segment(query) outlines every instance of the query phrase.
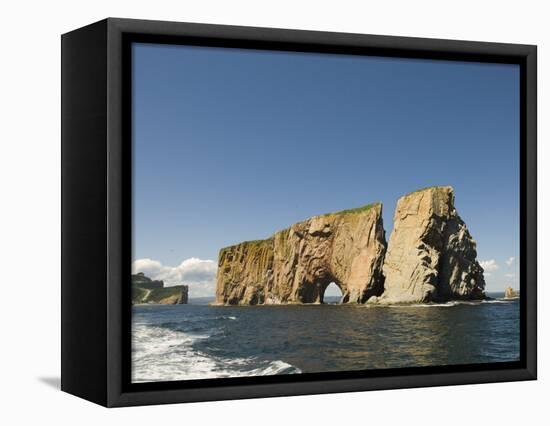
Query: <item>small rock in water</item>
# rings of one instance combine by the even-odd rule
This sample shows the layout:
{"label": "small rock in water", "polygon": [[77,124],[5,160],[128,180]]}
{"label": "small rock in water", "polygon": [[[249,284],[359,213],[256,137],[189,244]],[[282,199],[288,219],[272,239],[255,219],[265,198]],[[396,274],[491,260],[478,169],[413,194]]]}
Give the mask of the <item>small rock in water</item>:
{"label": "small rock in water", "polygon": [[518,297],[518,292],[517,292],[511,287],[507,287],[505,290],[505,299],[509,299]]}

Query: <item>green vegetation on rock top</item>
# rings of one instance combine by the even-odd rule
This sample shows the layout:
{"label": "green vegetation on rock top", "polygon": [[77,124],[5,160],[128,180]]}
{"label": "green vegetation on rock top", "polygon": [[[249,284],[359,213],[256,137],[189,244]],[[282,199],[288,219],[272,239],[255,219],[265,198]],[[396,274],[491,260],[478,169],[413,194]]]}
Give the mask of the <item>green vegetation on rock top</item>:
{"label": "green vegetation on rock top", "polygon": [[[240,242],[240,243],[225,247],[220,249],[220,256],[227,251],[239,246],[244,245],[248,245],[257,246],[266,243],[271,243],[276,235],[284,233],[287,234],[290,232],[290,227],[282,230],[278,231],[270,237],[265,239],[252,240]],[[349,209],[318,215],[317,217],[325,217],[335,215],[339,215],[356,214],[368,211],[373,208],[383,204],[380,202],[375,202],[355,208]],[[313,216],[299,223],[306,222],[317,216]]]}
{"label": "green vegetation on rock top", "polygon": [[181,293],[185,286],[183,285],[177,285],[175,286],[152,289],[147,299],[149,301],[153,301],[158,302],[167,297],[173,296],[177,296]]}
{"label": "green vegetation on rock top", "polygon": [[[144,275],[142,272],[131,276],[132,288],[132,304],[147,303],[167,303],[162,300],[170,297],[177,298],[183,294],[187,295],[188,286],[184,285],[178,285],[170,287],[164,287],[164,282],[160,280],[152,280]],[[170,303],[175,303],[175,301],[167,302]],[[185,301],[181,303],[188,303]]]}
{"label": "green vegetation on rock top", "polygon": [[436,186],[432,186],[421,188],[419,189],[408,193],[401,197],[401,198],[409,196],[413,194],[425,191],[432,189],[441,189],[450,188],[452,192],[453,190],[452,186],[444,185],[434,185]]}
{"label": "green vegetation on rock top", "polygon": [[333,215],[354,214],[361,213],[369,210],[382,204],[381,202],[376,202],[374,203],[368,204],[360,207],[349,209],[328,213],[321,215],[322,217]]}
{"label": "green vegetation on rock top", "polygon": [[251,240],[243,241],[239,243],[229,246],[224,247],[219,251],[224,251],[238,246],[245,245],[259,245],[267,242],[271,240],[272,240],[273,237],[268,237],[270,238],[263,239]]}

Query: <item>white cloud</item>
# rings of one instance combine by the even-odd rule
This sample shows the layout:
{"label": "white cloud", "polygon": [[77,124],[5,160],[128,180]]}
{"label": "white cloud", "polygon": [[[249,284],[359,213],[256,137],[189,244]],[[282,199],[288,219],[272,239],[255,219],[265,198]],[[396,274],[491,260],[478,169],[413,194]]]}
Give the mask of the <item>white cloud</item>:
{"label": "white cloud", "polygon": [[505,277],[510,278],[515,278],[515,274],[511,273],[507,273],[506,275],[505,273]]}
{"label": "white cloud", "polygon": [[515,261],[515,257],[510,257],[509,259],[504,262],[510,267],[511,265],[512,267],[512,265]]}
{"label": "white cloud", "polygon": [[132,265],[132,273],[142,272],[151,279],[158,280],[163,280],[166,286],[171,286],[184,284],[189,285],[189,293],[190,297],[202,297],[215,295],[215,286],[217,267],[216,261],[208,260],[204,260],[197,258],[190,258],[183,261],[178,266],[170,266],[164,265],[159,261],[147,258],[135,260]]}
{"label": "white cloud", "polygon": [[[499,268],[498,265],[494,259],[490,259],[492,260],[488,260],[479,262],[485,272],[492,272],[498,269]],[[485,275],[491,275],[486,273]]]}

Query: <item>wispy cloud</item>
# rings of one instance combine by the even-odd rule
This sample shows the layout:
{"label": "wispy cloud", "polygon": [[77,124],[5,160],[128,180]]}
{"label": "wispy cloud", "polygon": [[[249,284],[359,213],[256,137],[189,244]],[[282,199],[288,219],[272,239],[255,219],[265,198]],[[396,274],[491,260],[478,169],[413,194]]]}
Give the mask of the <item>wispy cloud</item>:
{"label": "wispy cloud", "polygon": [[[489,259],[491,260],[481,261],[479,262],[480,264],[483,268],[486,273],[488,273],[496,271],[499,267],[497,263],[494,259]],[[489,275],[491,274],[487,274],[485,275]]]}
{"label": "wispy cloud", "polygon": [[132,265],[132,273],[142,272],[151,279],[158,280],[163,280],[166,286],[171,286],[183,284],[189,285],[189,293],[191,297],[215,296],[215,284],[217,268],[216,262],[209,260],[204,260],[197,258],[190,258],[183,261],[178,266],[170,266],[164,265],[159,261],[147,258],[143,258],[134,261]]}
{"label": "wispy cloud", "polygon": [[505,277],[510,278],[515,278],[516,276],[516,275],[512,273],[509,273],[505,274]]}
{"label": "wispy cloud", "polygon": [[515,257],[509,257],[511,258],[507,258],[509,259],[505,261],[506,265],[509,266],[509,267],[513,265],[515,261]]}

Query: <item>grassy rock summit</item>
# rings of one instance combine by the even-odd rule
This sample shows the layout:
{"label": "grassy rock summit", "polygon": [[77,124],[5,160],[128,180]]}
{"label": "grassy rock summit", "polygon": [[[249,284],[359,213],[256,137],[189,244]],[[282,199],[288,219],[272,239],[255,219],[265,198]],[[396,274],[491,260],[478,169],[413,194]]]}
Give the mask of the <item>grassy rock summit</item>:
{"label": "grassy rock summit", "polygon": [[141,272],[132,276],[132,304],[140,304],[144,303],[153,304],[188,304],[188,285],[180,285],[169,287],[164,287],[164,281],[151,280]]}
{"label": "grassy rock summit", "polygon": [[381,304],[437,302],[460,299],[483,299],[485,283],[482,268],[477,260],[476,244],[454,206],[454,192],[450,186],[425,188],[399,198],[394,218],[394,228],[387,248],[382,219],[382,204],[377,203],[354,209],[316,216],[278,232],[268,239],[244,242],[222,249],[219,254],[217,279],[216,304],[226,305],[288,304],[297,303],[322,303],[326,287],[333,281],[343,291],[342,303],[377,303]]}
{"label": "grassy rock summit", "polygon": [[364,303],[370,296],[382,294],[383,288],[382,267],[386,245],[381,215],[382,207],[380,202],[356,209],[316,216],[278,232],[266,240],[244,242],[221,250],[219,256],[217,281],[216,304],[237,305],[309,303],[322,303],[325,289],[333,281],[342,289],[343,302]]}
{"label": "grassy rock summit", "polygon": [[477,260],[476,244],[454,206],[454,193],[451,186],[426,188],[401,197],[398,201],[394,217],[394,226],[384,264],[383,271],[386,281],[384,293],[380,298],[375,298],[368,302],[389,303],[419,303],[467,299],[483,299],[485,283],[482,268]]}

